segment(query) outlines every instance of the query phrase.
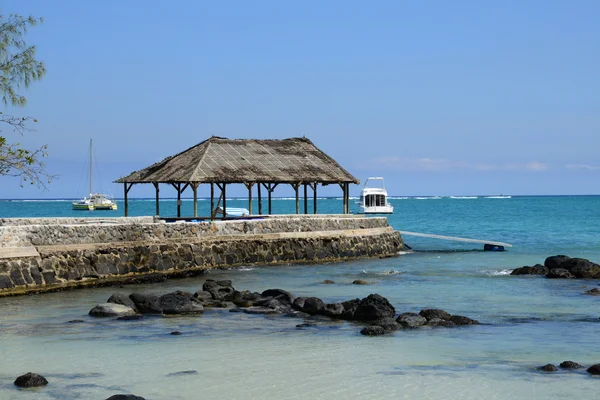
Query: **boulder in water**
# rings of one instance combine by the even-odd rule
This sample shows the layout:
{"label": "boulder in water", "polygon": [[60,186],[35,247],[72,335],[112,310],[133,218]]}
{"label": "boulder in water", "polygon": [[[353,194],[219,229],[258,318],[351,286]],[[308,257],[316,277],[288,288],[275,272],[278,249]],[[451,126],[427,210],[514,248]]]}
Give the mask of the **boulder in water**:
{"label": "boulder in water", "polygon": [[538,367],[539,370],[546,372],[554,372],[558,370],[558,369],[555,365],[551,364],[546,364],[546,365]]}
{"label": "boulder in water", "polygon": [[424,309],[419,312],[420,315],[424,317],[429,321],[433,319],[435,319],[450,320],[451,316],[452,315],[443,310],[439,309]]}
{"label": "boulder in water", "polygon": [[35,373],[28,372],[28,373],[20,376],[14,381],[14,385],[27,388],[32,387],[37,387],[44,386],[48,384],[48,382],[45,377]]}
{"label": "boulder in water", "polygon": [[372,294],[361,300],[360,301],[353,316],[353,320],[370,321],[388,317],[394,317],[395,313],[395,309],[386,298],[378,294]]}
{"label": "boulder in water", "polygon": [[143,293],[132,293],[129,297],[135,305],[139,312],[146,314],[162,314],[162,308],[159,297],[155,295]]}
{"label": "boulder in water", "polygon": [[207,280],[203,285],[203,291],[209,292],[211,295],[213,300],[229,301],[233,300],[234,295],[235,291],[230,280],[221,280],[217,281],[211,280]]}
{"label": "boulder in water", "polygon": [[396,320],[402,327],[407,328],[416,328],[423,325],[427,323],[427,319],[421,315],[415,313],[407,312],[399,315]]}
{"label": "boulder in water", "polygon": [[571,361],[563,361],[559,366],[564,369],[577,369],[582,368],[582,365],[578,364],[577,362]]}
{"label": "boulder in water", "polygon": [[562,265],[564,262],[570,259],[571,258],[565,255],[558,255],[554,256],[551,256],[545,259],[544,266],[548,268],[549,270],[557,268],[563,268]]}
{"label": "boulder in water", "polygon": [[359,332],[363,335],[370,336],[376,336],[385,334],[386,332],[384,328],[380,326],[374,325],[369,326],[365,327]]}
{"label": "boulder in water", "polygon": [[587,369],[587,372],[593,375],[600,375],[600,364],[595,364],[593,365]]}
{"label": "boulder in water", "polygon": [[547,278],[556,279],[571,279],[576,277],[567,270],[563,268],[555,268],[550,270],[548,274],[546,276]]}
{"label": "boulder in water", "polygon": [[111,303],[124,305],[133,309],[133,310],[137,312],[138,311],[135,305],[131,299],[130,300],[129,296],[123,293],[113,293],[107,301],[107,303]]}
{"label": "boulder in water", "polygon": [[107,400],[145,400],[145,398],[138,396],[130,394],[116,394],[118,395],[114,395],[106,399]]}
{"label": "boulder in water", "polygon": [[97,317],[119,317],[135,315],[137,313],[132,309],[124,305],[112,303],[106,303],[102,304],[98,304],[89,311],[89,315]]}
{"label": "boulder in water", "polygon": [[512,271],[510,275],[545,275],[549,272],[548,268],[540,264],[537,264],[532,267],[530,266],[524,266],[520,268],[517,268]]}
{"label": "boulder in water", "polygon": [[172,293],[166,294],[159,298],[159,304],[164,314],[185,314],[204,313],[204,308],[199,300],[188,293],[177,291]]}
{"label": "boulder in water", "polygon": [[479,321],[470,318],[465,316],[456,315],[452,315],[449,320],[457,325],[470,325],[479,324]]}

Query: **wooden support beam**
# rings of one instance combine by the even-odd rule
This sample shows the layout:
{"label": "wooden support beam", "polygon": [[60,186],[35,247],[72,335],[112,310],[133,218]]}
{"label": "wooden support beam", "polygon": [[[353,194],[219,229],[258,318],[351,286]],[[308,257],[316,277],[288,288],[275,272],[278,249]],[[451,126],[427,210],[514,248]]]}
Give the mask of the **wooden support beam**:
{"label": "wooden support beam", "polygon": [[277,183],[273,184],[269,183],[263,183],[263,186],[267,189],[268,193],[268,214],[271,215],[272,213],[272,202],[271,204],[272,198],[272,193],[274,190],[278,185]]}
{"label": "wooden support beam", "polygon": [[251,182],[249,183],[245,183],[246,188],[247,186],[248,192],[248,210],[250,215],[254,214],[253,213],[252,206],[252,188],[254,184],[255,183]]}
{"label": "wooden support beam", "polygon": [[193,194],[193,213],[194,217],[197,217],[198,215],[198,207],[197,194],[197,190],[199,186],[200,183],[198,182],[194,182],[190,185],[192,186]]}
{"label": "wooden support beam", "polygon": [[345,190],[346,202],[345,214],[349,214],[350,212],[350,200],[349,187],[349,183],[345,183]]}
{"label": "wooden support beam", "polygon": [[155,197],[156,201],[156,210],[155,215],[158,216],[160,215],[159,198],[159,183],[157,182],[153,182],[154,188],[155,186],[156,193]]}
{"label": "wooden support beam", "polygon": [[316,214],[317,214],[317,188],[318,184],[316,181],[315,183],[310,185],[312,190],[313,190],[313,213]]}
{"label": "wooden support beam", "polygon": [[308,214],[308,202],[307,198],[308,198],[307,192],[307,188],[308,184],[306,183],[303,184],[304,188],[304,214]]}
{"label": "wooden support beam", "polygon": [[211,182],[210,185],[210,194],[211,198],[210,202],[211,216],[211,220],[214,221],[215,217],[214,195],[214,183]]}
{"label": "wooden support beam", "polygon": [[128,193],[134,183],[131,183],[129,184],[125,182],[124,185],[124,216],[127,217],[129,213],[128,212]]}
{"label": "wooden support beam", "polygon": [[294,189],[295,193],[296,215],[300,213],[299,198],[299,191],[298,191],[300,183],[293,183],[291,184]]}
{"label": "wooden support beam", "polygon": [[226,183],[223,183],[222,191],[223,205],[223,219],[226,219],[227,215],[226,210],[227,210],[226,203]]}
{"label": "wooden support beam", "polygon": [[261,189],[261,185],[259,181],[257,188],[257,193],[258,207],[258,211],[259,215],[262,215],[262,202]]}
{"label": "wooden support beam", "polygon": [[176,185],[177,195],[177,217],[180,218],[181,216],[181,203],[182,205],[181,196],[181,183],[177,183]]}

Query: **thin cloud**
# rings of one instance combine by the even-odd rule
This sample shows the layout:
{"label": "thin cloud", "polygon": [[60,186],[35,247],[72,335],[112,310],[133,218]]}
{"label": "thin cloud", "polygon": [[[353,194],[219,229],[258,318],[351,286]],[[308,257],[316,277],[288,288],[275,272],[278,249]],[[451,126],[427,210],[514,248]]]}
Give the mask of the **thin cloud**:
{"label": "thin cloud", "polygon": [[429,158],[407,158],[392,156],[390,157],[382,157],[373,159],[361,166],[364,169],[371,169],[375,166],[381,169],[400,171],[481,171],[485,172],[490,171],[519,171],[542,172],[549,170],[550,168],[549,164],[544,163],[537,161],[533,161],[525,163],[486,163],[459,161]]}
{"label": "thin cloud", "polygon": [[572,170],[600,170],[600,166],[591,165],[585,164],[569,164],[565,165],[566,168]]}

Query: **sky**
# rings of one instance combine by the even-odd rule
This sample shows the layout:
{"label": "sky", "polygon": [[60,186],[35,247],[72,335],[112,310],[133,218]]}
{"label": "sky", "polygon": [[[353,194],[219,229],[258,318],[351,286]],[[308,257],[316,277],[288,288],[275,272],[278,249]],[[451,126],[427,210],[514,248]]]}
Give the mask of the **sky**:
{"label": "sky", "polygon": [[[600,158],[600,1],[423,1],[231,1],[84,1],[2,0],[0,13],[42,16],[45,22],[29,31],[26,38],[47,66],[47,75],[24,92],[29,102],[22,108],[5,107],[2,112],[36,117],[35,131],[21,137],[3,128],[2,134],[31,148],[48,144],[47,172],[57,176],[44,191],[34,186],[21,187],[17,179],[0,176],[0,198],[76,198],[87,194],[87,165],[89,140],[94,139],[94,188],[122,198],[123,188],[112,181],[216,135],[231,138],[280,138],[306,136],[363,182],[368,176],[383,176],[389,193],[396,196],[504,194],[523,195],[599,194]],[[153,197],[152,185],[135,185],[130,197]],[[329,186],[320,195],[341,195],[340,189]],[[291,188],[277,188],[276,197],[292,194]],[[160,196],[176,196],[165,187]],[[246,193],[242,186],[227,193]],[[353,186],[350,193],[359,194],[361,186]]]}

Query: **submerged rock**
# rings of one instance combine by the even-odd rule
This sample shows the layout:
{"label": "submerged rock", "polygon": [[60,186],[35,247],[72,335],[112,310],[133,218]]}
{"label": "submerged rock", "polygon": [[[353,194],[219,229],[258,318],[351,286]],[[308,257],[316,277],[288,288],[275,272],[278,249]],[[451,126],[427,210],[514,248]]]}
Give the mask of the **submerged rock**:
{"label": "submerged rock", "polygon": [[14,381],[14,385],[21,387],[37,387],[44,386],[48,384],[48,382],[45,377],[35,373],[28,372],[28,373],[20,376]]}
{"label": "submerged rock", "polygon": [[558,370],[558,369],[555,365],[551,364],[546,364],[546,365],[538,367],[537,369],[538,369],[545,372],[554,372]]}
{"label": "submerged rock", "polygon": [[586,294],[596,296],[600,296],[600,289],[596,288],[594,288],[585,292]]}
{"label": "submerged rock", "polygon": [[97,317],[119,317],[135,315],[137,313],[129,307],[120,304],[108,303],[104,304],[99,304],[94,307],[89,311],[89,315]]}
{"label": "submerged rock", "polygon": [[139,312],[145,314],[162,314],[162,306],[161,308],[159,297],[155,295],[143,293],[132,293],[129,297],[135,305]]}
{"label": "submerged rock", "polygon": [[129,297],[129,296],[123,293],[115,293],[106,301],[109,303],[119,304],[127,306],[131,308],[135,311],[137,312],[138,311],[134,303]]}
{"label": "submerged rock", "polygon": [[424,317],[429,321],[433,319],[450,320],[451,316],[452,315],[443,310],[439,309],[424,309],[419,312],[420,315]]}
{"label": "submerged rock", "polygon": [[582,365],[578,364],[577,362],[571,361],[563,361],[559,366],[564,369],[577,369],[582,368]]}
{"label": "submerged rock", "polygon": [[323,284],[334,284],[336,283],[332,280],[329,280],[327,279],[321,282]]}
{"label": "submerged rock", "polygon": [[352,284],[357,285],[368,285],[371,283],[365,280],[357,279],[352,282]]}
{"label": "submerged rock", "polygon": [[587,372],[593,375],[600,375],[600,364],[595,364],[593,365],[587,369]]}
{"label": "submerged rock", "polygon": [[193,297],[191,294],[179,291],[177,291],[172,293],[166,294],[159,298],[159,303],[163,313],[166,314],[187,314],[202,313],[204,312],[204,308],[200,301]]}
{"label": "submerged rock", "polygon": [[546,276],[547,278],[556,279],[571,279],[576,277],[567,270],[563,268],[555,268],[550,270],[548,274]]}
{"label": "submerged rock", "polygon": [[449,328],[454,327],[457,325],[455,323],[449,320],[438,318],[433,318],[429,320],[428,319],[427,326],[436,327],[445,327]]}
{"label": "submerged rock", "polygon": [[416,328],[423,325],[427,323],[427,319],[421,315],[415,313],[407,312],[399,315],[396,320],[402,327],[407,328]]}
{"label": "submerged rock", "polygon": [[138,396],[130,394],[116,394],[118,395],[114,395],[106,399],[107,400],[145,400],[145,398]]}
{"label": "submerged rock", "polygon": [[359,332],[363,335],[370,336],[376,336],[385,334],[386,332],[384,328],[380,326],[374,325],[369,326],[365,327]]}
{"label": "submerged rock", "polygon": [[480,324],[479,321],[470,318],[465,316],[456,315],[452,315],[449,320],[457,325],[469,325]]}
{"label": "submerged rock", "polygon": [[510,275],[545,275],[549,272],[549,268],[546,267],[540,264],[537,264],[532,267],[530,266],[524,266],[520,268],[517,268],[512,271]]}

